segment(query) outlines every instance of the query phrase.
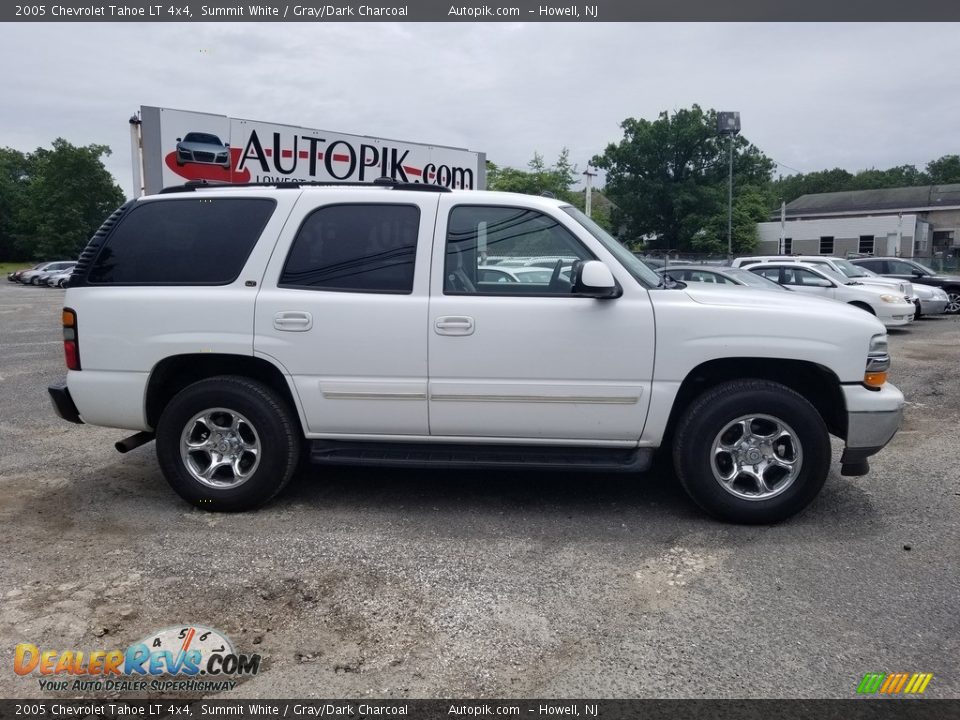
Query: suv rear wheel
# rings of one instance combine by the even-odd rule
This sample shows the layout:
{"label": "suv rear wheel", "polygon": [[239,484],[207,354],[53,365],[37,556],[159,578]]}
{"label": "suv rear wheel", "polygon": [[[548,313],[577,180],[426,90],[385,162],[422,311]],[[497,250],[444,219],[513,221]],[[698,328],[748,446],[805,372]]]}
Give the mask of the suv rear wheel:
{"label": "suv rear wheel", "polygon": [[784,385],[766,380],[743,380],[723,383],[705,392],[690,404],[679,422],[674,444],[674,463],[681,484],[694,501],[710,514],[725,520],[744,523],[774,523],[791,516],[806,507],[821,490],[829,471],[831,450],[828,431],[819,413],[806,399]]}
{"label": "suv rear wheel", "polygon": [[178,393],[165,408],[158,423],[156,435],[157,456],[164,475],[174,490],[186,501],[202,509],[213,511],[242,511],[256,508],[273,498],[288,482],[297,465],[302,439],[298,423],[285,402],[271,389],[262,383],[238,376],[219,376],[194,383]]}

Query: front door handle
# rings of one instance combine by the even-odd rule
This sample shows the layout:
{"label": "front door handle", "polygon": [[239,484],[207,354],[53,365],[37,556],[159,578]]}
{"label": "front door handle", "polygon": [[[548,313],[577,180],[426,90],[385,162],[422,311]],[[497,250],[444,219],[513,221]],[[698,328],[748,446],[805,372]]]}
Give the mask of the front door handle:
{"label": "front door handle", "polygon": [[274,315],[273,325],[275,329],[279,331],[296,332],[304,332],[312,329],[312,316],[309,312],[297,311],[282,311]]}
{"label": "front door handle", "polygon": [[467,336],[473,334],[475,327],[473,318],[468,316],[445,316],[439,317],[435,320],[435,332],[440,335],[459,336]]}

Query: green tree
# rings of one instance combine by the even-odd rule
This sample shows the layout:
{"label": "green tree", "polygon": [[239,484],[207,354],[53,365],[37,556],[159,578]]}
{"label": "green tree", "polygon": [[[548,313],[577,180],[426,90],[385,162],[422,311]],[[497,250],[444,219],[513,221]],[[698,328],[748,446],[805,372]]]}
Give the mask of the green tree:
{"label": "green tree", "polygon": [[17,225],[16,244],[18,251],[34,259],[75,258],[105,217],[124,201],[124,195],[104,166],[101,158],[110,154],[110,149],[103,145],[74,146],[61,137],[52,143],[52,149],[39,148],[28,156],[27,173]]}
{"label": "green tree", "polygon": [[488,161],[487,168],[487,188],[491,190],[538,195],[548,192],[560,199],[572,202],[575,194],[569,189],[575,180],[576,167],[569,162],[569,149],[563,148],[555,164],[547,167],[541,154],[536,152],[529,162],[527,171],[506,167],[500,167]]}
{"label": "green tree", "polygon": [[839,168],[789,176],[780,178],[774,182],[774,195],[787,203],[807,194],[812,194],[925,185],[938,180],[931,180],[930,168],[937,160],[927,166],[929,172],[924,172],[911,165],[898,166],[884,170],[872,168],[853,173]]}
{"label": "green tree", "polygon": [[956,155],[945,155],[938,159],[928,163],[926,169],[932,184],[943,184],[960,183],[960,156]]}
{"label": "green tree", "polygon": [[16,261],[29,259],[30,255],[17,246],[16,239],[19,229],[20,217],[24,203],[25,192],[29,178],[29,160],[26,154],[10,148],[0,148],[0,260]]}
{"label": "green tree", "polygon": [[[616,206],[611,219],[614,227],[622,227],[629,241],[648,238],[648,247],[685,250],[692,247],[694,238],[700,237],[720,213],[726,213],[729,140],[716,134],[716,110],[704,110],[695,105],[672,113],[662,112],[655,121],[629,118],[620,123],[625,136],[618,144],[609,144],[603,153],[594,157],[591,164],[606,171],[605,193]],[[738,202],[744,187],[762,188],[769,182],[775,164],[741,135],[733,138],[735,191]]]}
{"label": "green tree", "polygon": [[[749,254],[755,252],[759,241],[759,234],[757,223],[769,220],[771,200],[770,188],[749,187],[741,189],[733,200],[731,246],[734,254]],[[697,252],[723,254],[727,252],[728,214],[725,210],[710,217],[692,239],[691,248]]]}

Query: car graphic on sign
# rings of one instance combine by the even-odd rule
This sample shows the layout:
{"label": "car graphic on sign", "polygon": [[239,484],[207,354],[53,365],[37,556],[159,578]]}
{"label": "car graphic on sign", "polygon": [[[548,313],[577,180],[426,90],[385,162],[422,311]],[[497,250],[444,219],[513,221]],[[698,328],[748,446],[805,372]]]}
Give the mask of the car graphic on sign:
{"label": "car graphic on sign", "polygon": [[220,165],[229,169],[230,163],[229,145],[221,141],[217,135],[203,132],[189,132],[181,138],[177,138],[176,151],[176,163],[178,167],[188,163]]}

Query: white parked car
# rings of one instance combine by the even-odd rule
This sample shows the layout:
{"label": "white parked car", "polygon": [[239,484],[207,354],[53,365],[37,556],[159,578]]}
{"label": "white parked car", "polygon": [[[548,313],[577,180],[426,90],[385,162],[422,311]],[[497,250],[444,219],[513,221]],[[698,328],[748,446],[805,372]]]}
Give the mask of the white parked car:
{"label": "white parked car", "polygon": [[[859,476],[898,430],[904,397],[886,378],[890,363],[884,326],[865,311],[793,293],[693,284],[671,287],[581,211],[557,199],[396,183],[362,187],[290,182],[279,186],[184,186],[129,202],[112,215],[88,243],[64,296],[63,325],[67,379],[48,388],[57,411],[64,419],[138,431],[117,445],[122,452],[155,439],[159,466],[175,492],[205,511],[253,509],[280,493],[305,452],[313,463],[436,467],[640,472],[648,468],[658,447],[671,451],[679,480],[694,502],[720,519],[767,524],[795,514],[815,498],[829,475],[832,434],[844,441],[840,473]],[[497,282],[481,278],[479,258],[489,249],[510,257],[524,255],[533,240],[542,255],[576,259],[566,278],[561,261],[535,282]]]}
{"label": "white parked car", "polygon": [[851,280],[824,267],[807,263],[791,262],[763,262],[752,265],[745,265],[744,268],[796,291],[853,305],[873,314],[888,327],[907,325],[914,320],[916,309],[915,305],[894,289],[864,284]]}
{"label": "white parked car", "polygon": [[762,256],[737,258],[730,263],[734,267],[741,267],[759,262],[801,262],[828,269],[851,280],[865,284],[895,289],[897,293],[906,297],[910,302],[915,303],[916,297],[912,286],[909,281],[883,277],[858,266],[844,258],[828,256],[812,255],[798,255],[782,256]]}
{"label": "white parked car", "polygon": [[547,268],[523,266],[524,267],[480,265],[478,269],[477,278],[479,282],[506,282],[539,283],[545,284],[549,282],[553,271]]}

